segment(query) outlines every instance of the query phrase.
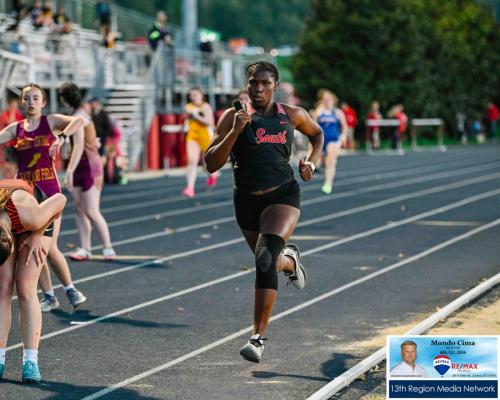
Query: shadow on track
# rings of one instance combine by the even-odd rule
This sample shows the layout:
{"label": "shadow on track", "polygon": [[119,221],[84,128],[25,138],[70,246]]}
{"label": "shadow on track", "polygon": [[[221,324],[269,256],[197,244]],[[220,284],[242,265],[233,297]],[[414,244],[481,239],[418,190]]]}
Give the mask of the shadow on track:
{"label": "shadow on track", "polygon": [[[190,325],[181,324],[159,323],[141,320],[116,317],[111,317],[113,318],[105,319],[99,323],[112,324],[119,324],[136,327],[153,328],[188,328]],[[73,313],[58,309],[50,313],[56,316],[64,323],[68,323],[68,321],[73,321],[84,324],[84,323],[101,317],[100,315],[94,315],[88,310],[77,310]]]}
{"label": "shadow on track", "polygon": [[[49,392],[48,397],[44,397],[44,400],[67,400],[80,399],[91,394],[107,388],[106,386],[96,386],[74,385],[67,383],[46,381],[42,381],[40,385],[27,385],[19,381],[8,379],[2,379],[2,385],[14,385],[29,390],[30,395],[29,398],[42,398],[41,392]],[[142,395],[135,391],[130,389],[123,389],[123,388],[113,393],[110,398],[133,400],[161,400],[161,398]],[[22,397],[27,399],[28,397]]]}

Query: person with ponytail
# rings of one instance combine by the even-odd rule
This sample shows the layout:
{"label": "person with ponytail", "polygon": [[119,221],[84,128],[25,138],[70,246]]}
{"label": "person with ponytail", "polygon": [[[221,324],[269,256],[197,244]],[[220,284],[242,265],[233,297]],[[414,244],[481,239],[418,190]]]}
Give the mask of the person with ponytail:
{"label": "person with ponytail", "polygon": [[[32,182],[49,198],[62,191],[58,180],[54,161],[56,155],[67,141],[68,137],[74,135],[74,148],[68,163],[67,172],[74,171],[79,161],[79,155],[83,150],[83,135],[80,131],[84,123],[82,118],[78,116],[67,116],[59,114],[42,115],[42,111],[47,103],[47,98],[44,90],[38,84],[30,83],[22,88],[19,101],[26,117],[21,121],[10,124],[0,131],[0,144],[15,139],[15,153],[18,165],[17,178]],[[79,291],[74,286],[68,264],[64,256],[58,247],[57,240],[61,225],[60,215],[55,221],[54,226],[53,239],[47,256],[47,260],[62,284],[70,304],[75,308],[87,300],[85,296]],[[50,281],[50,273],[45,263],[40,276],[39,283],[43,292],[43,297],[40,305],[43,312],[47,312],[60,307]]]}
{"label": "person with ponytail", "polygon": [[93,226],[102,242],[104,261],[111,261],[117,257],[112,247],[108,225],[100,210],[100,197],[103,186],[103,167],[98,150],[100,145],[97,138],[95,127],[90,116],[82,105],[82,98],[79,88],[74,83],[65,83],[59,89],[60,101],[71,108],[74,116],[80,116],[84,121],[83,131],[84,135],[84,151],[76,168],[72,174],[67,176],[66,181],[73,197],[76,213],[76,224],[80,240],[80,247],[68,256],[73,260],[78,261],[88,260],[92,257],[91,248],[91,230]]}

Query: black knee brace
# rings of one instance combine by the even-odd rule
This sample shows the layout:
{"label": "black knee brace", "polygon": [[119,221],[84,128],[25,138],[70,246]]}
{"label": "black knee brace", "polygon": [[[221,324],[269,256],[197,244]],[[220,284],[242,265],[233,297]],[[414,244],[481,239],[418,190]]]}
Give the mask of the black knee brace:
{"label": "black knee brace", "polygon": [[278,286],[278,275],[276,269],[276,265],[278,261],[278,258],[286,242],[279,236],[274,234],[265,234],[260,236],[257,242],[255,250],[256,272],[256,283],[255,285],[256,289],[273,289],[277,290]]}

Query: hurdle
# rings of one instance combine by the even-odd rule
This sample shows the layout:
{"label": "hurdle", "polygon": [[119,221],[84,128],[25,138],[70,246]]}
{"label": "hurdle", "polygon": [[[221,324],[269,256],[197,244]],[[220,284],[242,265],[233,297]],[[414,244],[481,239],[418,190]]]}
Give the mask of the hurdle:
{"label": "hurdle", "polygon": [[[411,146],[412,150],[417,151],[419,150],[417,139],[418,137],[418,127],[437,127],[436,137],[437,135],[437,148],[440,152],[448,150],[444,144],[444,121],[440,118],[415,118],[411,120],[411,128],[410,132],[411,140]],[[370,119],[365,122],[367,127],[366,136],[366,150],[368,154],[372,155],[376,152],[371,146],[370,128],[392,127],[396,127],[400,125],[400,121],[397,119],[382,119],[378,120]],[[399,141],[397,150],[383,151],[381,152],[385,154],[404,154],[401,144]]]}
{"label": "hurdle", "polygon": [[438,142],[437,147],[439,151],[447,151],[445,144],[444,146],[443,121],[441,118],[416,118],[411,121],[412,128],[411,129],[411,146],[414,151],[418,150],[417,137],[417,127],[430,127],[437,126],[437,132],[436,134]]}
{"label": "hurdle", "polygon": [[366,150],[368,154],[372,155],[376,152],[387,154],[404,154],[403,149],[402,151],[401,143],[398,143],[398,149],[396,150],[383,151],[371,149],[371,145],[370,128],[393,127],[398,127],[401,122],[397,119],[380,119],[376,120],[372,119],[369,119],[365,121],[367,127],[366,134]]}

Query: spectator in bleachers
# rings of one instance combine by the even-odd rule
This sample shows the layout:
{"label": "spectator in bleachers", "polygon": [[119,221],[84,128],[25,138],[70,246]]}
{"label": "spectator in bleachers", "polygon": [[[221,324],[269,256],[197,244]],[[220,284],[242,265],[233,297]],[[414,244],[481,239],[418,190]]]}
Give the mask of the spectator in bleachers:
{"label": "spectator in bleachers", "polygon": [[[15,151],[14,147],[16,140],[10,141],[1,146],[1,153],[0,157],[2,173],[2,178],[6,178],[10,179],[15,178],[16,172],[16,166]],[[10,98],[7,103],[7,107],[5,111],[0,114],[0,130],[14,122],[21,121],[24,117],[18,106],[18,101],[14,98]]]}
{"label": "spectator in bleachers", "polygon": [[167,46],[173,46],[172,34],[167,27],[167,22],[168,18],[166,13],[163,11],[158,11],[156,20],[151,27],[148,32],[148,40],[151,48],[154,52],[157,48],[159,42],[163,42]]}
{"label": "spectator in bleachers", "polygon": [[111,21],[112,11],[110,6],[106,0],[98,0],[95,7],[96,15],[98,21],[99,27],[100,32],[103,39],[105,39],[111,30]]}
{"label": "spectator in bleachers", "polygon": [[72,21],[70,18],[66,18],[63,23],[62,26],[59,31],[61,35],[70,34],[73,30],[73,26]]}
{"label": "spectator in bleachers", "polygon": [[54,22],[58,27],[62,28],[64,25],[64,23],[70,18],[65,14],[65,10],[63,6],[60,6],[57,11],[57,12],[54,16]]}
{"label": "spectator in bleachers", "polygon": [[53,15],[52,4],[51,0],[45,0],[45,1],[42,7],[42,26],[47,27],[51,28],[54,23]]}
{"label": "spectator in bleachers", "polygon": [[32,24],[35,29],[40,29],[43,25],[42,4],[41,0],[36,0],[32,6],[28,8],[28,13],[32,21]]}
{"label": "spectator in bleachers", "polygon": [[13,0],[12,3],[12,13],[14,17],[16,20],[16,24],[17,24],[26,16],[27,8],[24,0]]}
{"label": "spectator in bleachers", "polygon": [[7,48],[10,52],[18,54],[24,54],[27,52],[28,44],[25,38],[20,31],[20,23],[15,23],[9,26],[4,34],[2,34],[2,41],[7,44]]}
{"label": "spectator in bleachers", "polygon": [[97,136],[99,138],[101,146],[99,149],[99,153],[102,157],[105,156],[105,146],[108,141],[113,139],[114,135],[114,132],[109,115],[104,108],[102,102],[97,98],[93,98],[90,102],[92,119],[96,130]]}
{"label": "spectator in bleachers", "polygon": [[357,124],[357,114],[355,110],[346,102],[341,102],[341,108],[344,112],[348,128],[347,131],[347,136],[346,149],[355,149],[354,142],[354,134],[355,128]]}
{"label": "spectator in bleachers", "polygon": [[[368,126],[368,136],[367,140],[371,141],[372,149],[380,149],[380,127],[376,125],[374,126]],[[368,113],[368,119],[373,121],[382,119],[382,116],[380,112],[380,105],[378,101],[374,100],[371,104]]]}
{"label": "spectator in bleachers", "polygon": [[117,37],[117,33],[113,32],[112,31],[110,27],[108,27],[104,30],[103,35],[102,44],[105,48],[112,49],[114,46]]}

